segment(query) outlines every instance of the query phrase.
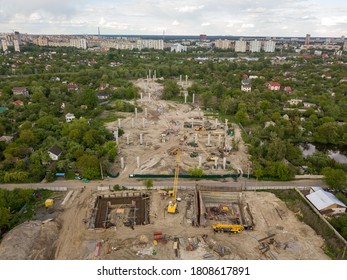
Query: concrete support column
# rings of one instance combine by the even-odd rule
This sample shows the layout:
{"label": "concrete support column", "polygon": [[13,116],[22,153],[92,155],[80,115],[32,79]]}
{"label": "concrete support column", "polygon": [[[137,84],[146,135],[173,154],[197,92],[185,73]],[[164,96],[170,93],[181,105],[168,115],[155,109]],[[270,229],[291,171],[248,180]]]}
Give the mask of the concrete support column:
{"label": "concrete support column", "polygon": [[142,127],[145,128],[145,118],[142,118]]}
{"label": "concrete support column", "polygon": [[220,147],[221,143],[221,136],[219,133],[218,138],[218,147]]}
{"label": "concrete support column", "polygon": [[118,146],[119,139],[118,141],[119,137],[119,132],[117,127],[115,131],[114,132],[114,134],[115,140]]}
{"label": "concrete support column", "polygon": [[226,167],[226,157],[223,157],[223,168],[225,171]]}
{"label": "concrete support column", "polygon": [[212,144],[210,143],[211,137],[211,133],[208,133],[208,140],[207,145],[209,146]]}
{"label": "concrete support column", "polygon": [[134,118],[132,118],[131,121],[131,128],[134,128]]}
{"label": "concrete support column", "polygon": [[135,109],[135,118],[137,118],[137,111],[138,111],[136,107]]}
{"label": "concrete support column", "polygon": [[126,137],[127,145],[131,144],[130,143],[129,138],[129,134],[127,134]]}
{"label": "concrete support column", "polygon": [[137,161],[137,168],[140,168],[140,158],[138,155],[136,159]]}
{"label": "concrete support column", "polygon": [[202,165],[202,158],[203,157],[199,156],[199,167],[203,166]]}
{"label": "concrete support column", "polygon": [[187,75],[185,76],[186,80],[186,86],[188,86],[188,76]]}
{"label": "concrete support column", "polygon": [[121,119],[118,119],[118,128],[122,127],[121,126]]}
{"label": "concrete support column", "polygon": [[228,119],[225,119],[225,129],[227,129],[228,123]]}
{"label": "concrete support column", "polygon": [[192,94],[192,104],[194,104],[195,100],[195,94]]}
{"label": "concrete support column", "polygon": [[185,91],[184,96],[184,102],[186,105],[187,101],[187,97],[188,95]]}
{"label": "concrete support column", "polygon": [[182,87],[182,75],[180,75],[180,84]]}
{"label": "concrete support column", "polygon": [[154,74],[153,78],[156,79],[156,70],[154,70]]}
{"label": "concrete support column", "polygon": [[121,157],[120,161],[121,165],[121,169],[124,169],[125,165],[124,164],[124,157]]}
{"label": "concrete support column", "polygon": [[140,145],[144,144],[143,143],[143,134],[140,134]]}
{"label": "concrete support column", "polygon": [[145,118],[147,118],[148,112],[147,108],[143,109],[145,110]]}
{"label": "concrete support column", "polygon": [[192,128],[194,128],[194,119],[192,119]]}
{"label": "concrete support column", "polygon": [[218,158],[215,158],[215,166],[216,170],[218,166],[217,164]]}
{"label": "concrete support column", "polygon": [[141,90],[140,92],[140,100],[141,104],[143,100],[143,94]]}
{"label": "concrete support column", "polygon": [[215,125],[217,128],[218,124],[218,119],[216,117],[215,121]]}

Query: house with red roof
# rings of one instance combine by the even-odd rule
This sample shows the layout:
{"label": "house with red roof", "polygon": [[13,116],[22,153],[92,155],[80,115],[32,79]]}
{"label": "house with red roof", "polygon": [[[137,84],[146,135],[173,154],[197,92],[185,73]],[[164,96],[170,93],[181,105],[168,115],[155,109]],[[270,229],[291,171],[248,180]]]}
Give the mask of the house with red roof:
{"label": "house with red roof", "polygon": [[284,86],[284,91],[289,94],[291,94],[293,92],[291,87],[290,86],[286,86],[285,88]]}
{"label": "house with red roof", "polygon": [[12,104],[16,106],[24,106],[24,102],[20,100],[17,100],[12,103]]}
{"label": "house with red roof", "polygon": [[269,82],[268,85],[268,89],[272,91],[279,91],[281,86],[281,84],[277,82]]}

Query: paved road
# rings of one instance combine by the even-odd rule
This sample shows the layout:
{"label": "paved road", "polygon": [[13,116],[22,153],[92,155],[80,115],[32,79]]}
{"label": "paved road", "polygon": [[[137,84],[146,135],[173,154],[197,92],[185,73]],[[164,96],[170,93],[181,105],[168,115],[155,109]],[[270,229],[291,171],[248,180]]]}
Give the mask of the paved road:
{"label": "paved road", "polygon": [[[306,180],[299,180],[283,182],[273,181],[258,181],[251,179],[241,178],[236,182],[232,180],[219,181],[215,180],[179,180],[179,185],[188,188],[193,188],[196,184],[206,186],[213,186],[236,187],[245,189],[248,187],[284,187],[282,188],[291,187],[304,187],[317,186],[326,187],[322,180],[318,179]],[[6,189],[25,188],[29,188],[36,189],[46,187],[65,187],[69,189],[79,189],[85,186],[89,188],[95,188],[99,186],[113,186],[117,184],[128,188],[135,187],[143,187],[143,180],[133,179],[120,180],[119,178],[111,179],[108,178],[101,181],[92,181],[88,183],[83,183],[82,181],[72,180],[59,180],[54,182],[48,183],[19,184],[0,184],[0,188]],[[173,179],[163,179],[161,180],[154,180],[154,188],[171,188],[173,185]]]}

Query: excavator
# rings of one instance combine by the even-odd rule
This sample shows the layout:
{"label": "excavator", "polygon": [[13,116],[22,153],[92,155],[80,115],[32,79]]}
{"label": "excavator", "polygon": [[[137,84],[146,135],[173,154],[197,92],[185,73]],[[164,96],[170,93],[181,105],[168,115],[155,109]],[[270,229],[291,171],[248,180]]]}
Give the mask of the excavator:
{"label": "excavator", "polygon": [[229,232],[238,233],[244,230],[244,226],[243,225],[233,224],[226,224],[219,223],[212,225],[212,227],[215,232]]}
{"label": "excavator", "polygon": [[171,191],[169,192],[169,196],[171,196],[171,201],[170,201],[167,209],[168,213],[173,214],[178,213],[177,206],[177,199],[178,181],[179,170],[180,154],[180,150],[178,147],[176,155],[176,165],[175,169],[174,182],[173,191]]}

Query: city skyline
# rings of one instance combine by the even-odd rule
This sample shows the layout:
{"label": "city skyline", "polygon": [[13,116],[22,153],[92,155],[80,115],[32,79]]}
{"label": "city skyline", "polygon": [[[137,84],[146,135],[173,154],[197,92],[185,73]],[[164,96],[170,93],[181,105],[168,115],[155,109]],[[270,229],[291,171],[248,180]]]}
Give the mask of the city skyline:
{"label": "city skyline", "polygon": [[1,4],[0,13],[0,32],[10,32],[17,29],[20,33],[41,34],[97,34],[99,27],[102,34],[134,34],[143,35],[147,34],[160,35],[164,33],[168,35],[195,35],[202,34],[228,36],[271,36],[302,37],[309,33],[313,37],[339,37],[344,36],[347,29],[347,4],[342,0],[332,0],[328,2],[321,0],[288,0],[278,1],[274,0],[258,1],[258,2],[247,0],[241,2],[232,0],[226,2],[207,0],[190,0],[186,1],[176,0],[168,2],[160,0],[134,0],[126,1],[96,0],[76,1],[34,0],[29,3],[18,0],[9,1],[0,0]]}

